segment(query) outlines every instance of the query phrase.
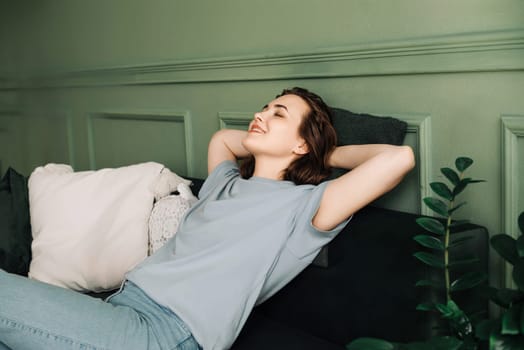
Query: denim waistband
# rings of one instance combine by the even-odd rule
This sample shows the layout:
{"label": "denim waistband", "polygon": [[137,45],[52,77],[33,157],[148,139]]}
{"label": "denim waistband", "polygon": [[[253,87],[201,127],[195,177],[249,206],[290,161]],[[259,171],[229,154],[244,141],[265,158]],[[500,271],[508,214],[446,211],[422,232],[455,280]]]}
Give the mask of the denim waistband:
{"label": "denim waistband", "polygon": [[121,289],[107,299],[107,302],[116,305],[127,306],[132,308],[137,312],[147,321],[156,337],[161,349],[176,349],[181,343],[188,343],[185,345],[189,345],[194,342],[194,346],[184,346],[181,348],[198,349],[199,347],[186,324],[171,310],[157,303],[152,299],[141,289],[133,283],[129,281],[125,281]]}

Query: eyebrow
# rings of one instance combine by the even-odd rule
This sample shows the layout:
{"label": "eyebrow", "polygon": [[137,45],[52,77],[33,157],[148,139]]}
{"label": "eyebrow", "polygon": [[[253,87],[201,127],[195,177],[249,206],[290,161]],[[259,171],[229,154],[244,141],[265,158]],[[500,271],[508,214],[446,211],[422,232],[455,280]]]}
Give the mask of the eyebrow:
{"label": "eyebrow", "polygon": [[[274,107],[278,108],[282,108],[286,110],[287,112],[288,110],[288,109],[285,105],[279,104],[275,104]],[[269,107],[267,104],[263,106],[262,110],[263,110]]]}

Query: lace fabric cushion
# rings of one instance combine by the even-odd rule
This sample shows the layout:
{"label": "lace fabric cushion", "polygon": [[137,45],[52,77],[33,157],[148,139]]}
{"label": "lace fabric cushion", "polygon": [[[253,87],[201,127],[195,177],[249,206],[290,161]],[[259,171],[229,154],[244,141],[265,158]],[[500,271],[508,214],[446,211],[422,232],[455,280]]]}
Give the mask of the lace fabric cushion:
{"label": "lace fabric cushion", "polygon": [[182,218],[196,200],[189,189],[181,188],[179,187],[187,187],[187,185],[183,184],[179,186],[178,191],[174,194],[166,196],[157,201],[154,206],[149,219],[149,241],[148,254],[150,255],[163,246],[168,240],[174,236],[177,231]]}

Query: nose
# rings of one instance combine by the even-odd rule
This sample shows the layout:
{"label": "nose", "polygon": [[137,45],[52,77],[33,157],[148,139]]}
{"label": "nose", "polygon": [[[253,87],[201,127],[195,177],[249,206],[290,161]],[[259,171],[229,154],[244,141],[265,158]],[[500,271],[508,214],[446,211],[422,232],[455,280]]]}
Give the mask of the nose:
{"label": "nose", "polygon": [[261,112],[256,112],[254,115],[254,120],[257,121],[261,122],[263,121],[263,117]]}

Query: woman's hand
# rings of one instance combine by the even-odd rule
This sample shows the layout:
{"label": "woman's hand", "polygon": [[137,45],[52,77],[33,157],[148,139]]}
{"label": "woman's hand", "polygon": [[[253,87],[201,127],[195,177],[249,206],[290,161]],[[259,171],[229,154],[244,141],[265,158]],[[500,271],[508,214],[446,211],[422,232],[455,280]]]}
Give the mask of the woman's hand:
{"label": "woman's hand", "polygon": [[324,193],[318,210],[313,220],[313,225],[321,230],[328,230],[332,229],[363,207],[374,200],[395,187],[410,170],[414,167],[415,163],[413,152],[409,146],[398,146],[379,144],[375,145],[356,145],[337,147],[330,157],[330,166],[352,170],[329,183]]}
{"label": "woman's hand", "polygon": [[246,150],[242,144],[242,140],[246,137],[247,133],[246,131],[235,130],[231,129],[222,129],[215,133],[209,142],[208,151],[208,173],[211,173],[214,168],[223,161],[228,160],[236,161],[238,159],[246,158],[250,153]]}

